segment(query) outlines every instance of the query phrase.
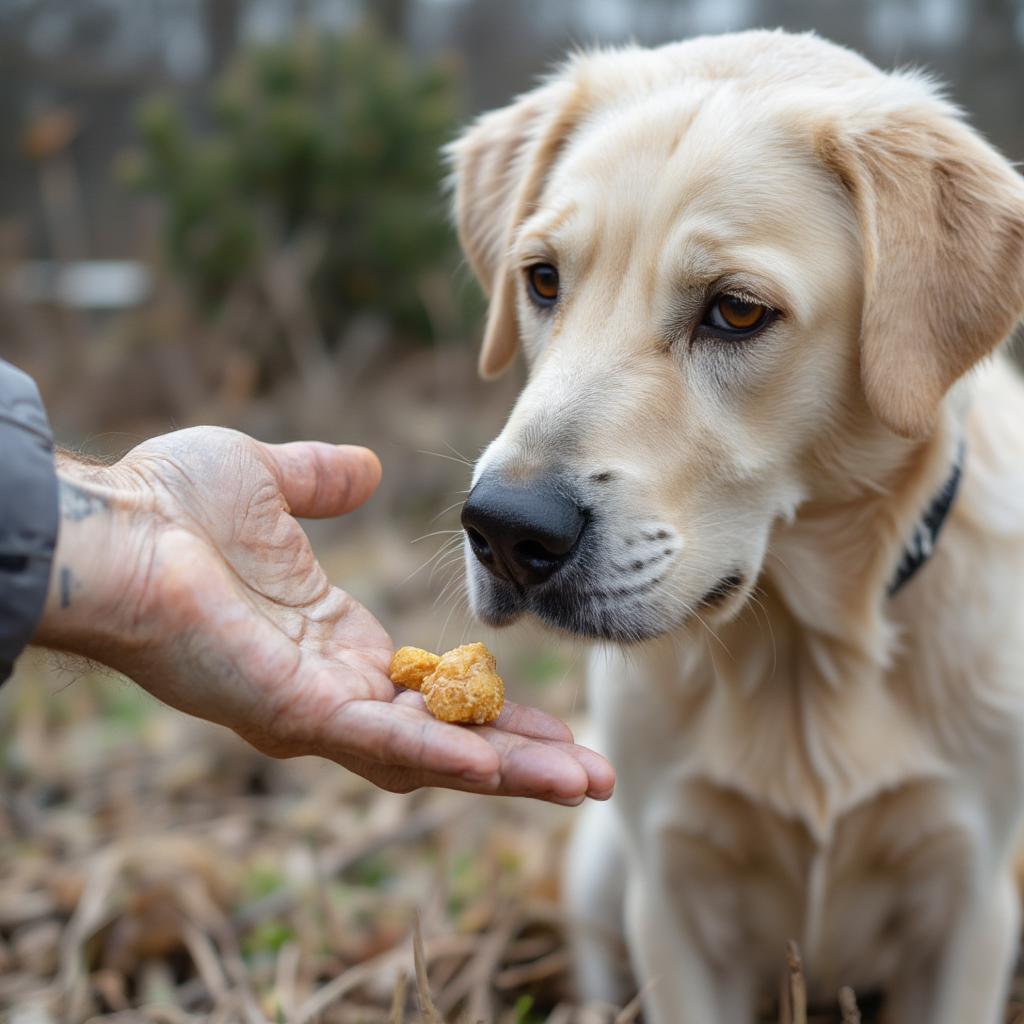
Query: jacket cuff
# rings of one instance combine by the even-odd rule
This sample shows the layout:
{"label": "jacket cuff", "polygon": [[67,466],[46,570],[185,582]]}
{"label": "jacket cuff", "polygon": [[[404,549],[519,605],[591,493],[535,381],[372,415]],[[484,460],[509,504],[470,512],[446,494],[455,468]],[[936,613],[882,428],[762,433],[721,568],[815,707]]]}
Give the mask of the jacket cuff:
{"label": "jacket cuff", "polygon": [[58,533],[58,487],[54,459],[52,435],[37,387],[27,375],[0,359],[0,543],[0,683],[10,675],[15,660],[34,634],[43,610],[49,586],[52,561]]}

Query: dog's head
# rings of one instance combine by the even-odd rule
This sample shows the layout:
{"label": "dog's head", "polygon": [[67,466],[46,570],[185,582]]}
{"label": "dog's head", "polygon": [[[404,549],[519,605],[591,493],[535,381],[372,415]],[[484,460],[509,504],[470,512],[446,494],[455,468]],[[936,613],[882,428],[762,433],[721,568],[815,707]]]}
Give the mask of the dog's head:
{"label": "dog's head", "polygon": [[705,611],[713,617],[734,614],[759,575],[772,525],[816,494],[808,467],[825,465],[839,435],[925,437],[951,385],[1006,337],[1024,306],[1024,186],[1014,171],[917,75],[885,75],[861,58],[811,36],[759,32],[689,41],[653,50],[633,48],[578,56],[548,83],[474,124],[451,148],[457,224],[465,253],[491,300],[480,368],[485,377],[501,373],[523,348],[530,378],[504,429],[480,459],[463,515],[472,605],[483,620],[501,625],[526,612],[573,634],[626,641],[658,635]]}

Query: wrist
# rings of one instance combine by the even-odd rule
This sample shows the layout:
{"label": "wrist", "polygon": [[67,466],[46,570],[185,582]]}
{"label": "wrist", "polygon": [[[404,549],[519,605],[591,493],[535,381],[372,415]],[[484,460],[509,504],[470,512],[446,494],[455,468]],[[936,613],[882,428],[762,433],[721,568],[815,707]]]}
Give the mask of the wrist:
{"label": "wrist", "polygon": [[42,618],[32,643],[83,655],[109,664],[116,660],[113,653],[131,640],[134,599],[145,554],[148,530],[138,494],[131,489],[117,468],[83,463],[58,457],[59,531],[50,574],[50,583]]}

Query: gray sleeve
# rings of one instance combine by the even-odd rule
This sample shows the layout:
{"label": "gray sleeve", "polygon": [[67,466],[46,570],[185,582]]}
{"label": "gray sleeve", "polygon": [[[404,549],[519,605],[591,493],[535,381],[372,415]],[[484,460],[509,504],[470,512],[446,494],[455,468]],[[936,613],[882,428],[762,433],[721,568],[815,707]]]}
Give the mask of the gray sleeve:
{"label": "gray sleeve", "polygon": [[58,528],[58,491],[51,432],[36,385],[29,377],[0,358],[0,683],[10,675],[14,662],[34,633],[45,603]]}

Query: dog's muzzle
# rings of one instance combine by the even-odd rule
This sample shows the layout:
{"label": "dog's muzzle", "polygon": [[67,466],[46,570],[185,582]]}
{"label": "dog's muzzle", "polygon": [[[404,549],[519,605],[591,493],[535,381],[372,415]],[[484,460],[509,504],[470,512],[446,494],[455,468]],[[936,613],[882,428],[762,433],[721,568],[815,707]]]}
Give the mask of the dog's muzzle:
{"label": "dog's muzzle", "polygon": [[666,524],[640,520],[612,525],[606,508],[593,499],[584,501],[585,485],[562,473],[551,472],[527,481],[515,481],[495,468],[484,472],[467,499],[462,512],[472,612],[484,623],[497,627],[508,625],[528,613],[547,625],[575,637],[634,643],[663,633],[679,624],[681,614],[664,600],[659,589],[680,547],[679,539]]}

